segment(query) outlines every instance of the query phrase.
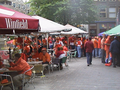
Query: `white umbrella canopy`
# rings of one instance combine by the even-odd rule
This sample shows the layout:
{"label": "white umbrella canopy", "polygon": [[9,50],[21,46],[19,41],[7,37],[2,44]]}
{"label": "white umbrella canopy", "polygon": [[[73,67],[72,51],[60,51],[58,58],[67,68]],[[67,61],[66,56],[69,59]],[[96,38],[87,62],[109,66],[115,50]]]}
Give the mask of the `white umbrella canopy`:
{"label": "white umbrella canopy", "polygon": [[72,30],[68,32],[61,32],[62,35],[66,35],[79,34],[87,34],[88,32],[82,30],[71,25],[68,24],[64,26],[67,28],[72,28]]}
{"label": "white umbrella canopy", "polygon": [[54,32],[66,30],[70,30],[70,28],[66,28],[65,26],[60,24],[47,19],[39,16],[31,16],[37,19],[39,19],[39,23],[41,28],[41,31],[39,32],[46,33]]}

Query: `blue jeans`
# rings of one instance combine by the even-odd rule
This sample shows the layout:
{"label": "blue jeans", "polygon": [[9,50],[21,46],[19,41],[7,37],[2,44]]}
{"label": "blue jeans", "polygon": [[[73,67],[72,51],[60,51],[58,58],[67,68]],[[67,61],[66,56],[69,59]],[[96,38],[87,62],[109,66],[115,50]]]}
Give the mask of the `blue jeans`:
{"label": "blue jeans", "polygon": [[81,47],[79,46],[77,46],[77,49],[78,57],[81,57]]}
{"label": "blue jeans", "polygon": [[87,63],[89,66],[92,62],[92,52],[90,53],[91,52],[86,52],[87,62]]}
{"label": "blue jeans", "polygon": [[101,50],[102,49],[98,48],[98,55],[101,59]]}
{"label": "blue jeans", "polygon": [[97,57],[98,55],[97,56],[98,52],[97,54],[98,50],[98,48],[94,48],[93,52],[92,50],[92,55],[93,57]]}

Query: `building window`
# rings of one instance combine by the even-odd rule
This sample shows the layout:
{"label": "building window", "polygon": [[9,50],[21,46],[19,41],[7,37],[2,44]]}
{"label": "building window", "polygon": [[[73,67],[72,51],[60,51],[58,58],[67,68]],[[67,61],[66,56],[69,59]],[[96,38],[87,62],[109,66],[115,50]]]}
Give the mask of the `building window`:
{"label": "building window", "polygon": [[108,1],[106,0],[98,0],[101,1]]}
{"label": "building window", "polygon": [[117,1],[115,0],[108,0],[111,1]]}
{"label": "building window", "polygon": [[100,11],[100,17],[107,17],[107,12],[106,8],[101,8]]}
{"label": "building window", "polygon": [[116,8],[109,8],[109,18],[116,18]]}
{"label": "building window", "polygon": [[19,3],[18,8],[20,8],[20,4]]}
{"label": "building window", "polygon": [[13,7],[15,7],[15,3],[13,3]]}

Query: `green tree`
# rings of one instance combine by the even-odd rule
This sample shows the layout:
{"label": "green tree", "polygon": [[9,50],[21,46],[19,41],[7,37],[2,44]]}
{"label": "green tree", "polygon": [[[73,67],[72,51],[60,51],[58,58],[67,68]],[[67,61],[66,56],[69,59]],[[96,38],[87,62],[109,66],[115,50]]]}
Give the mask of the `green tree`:
{"label": "green tree", "polygon": [[30,0],[31,8],[32,12],[31,10],[30,15],[34,15],[35,14],[49,19],[60,23],[65,25],[66,24],[68,23],[74,25],[83,24],[87,24],[95,21],[96,19],[96,11],[94,5],[94,1],[92,0]]}

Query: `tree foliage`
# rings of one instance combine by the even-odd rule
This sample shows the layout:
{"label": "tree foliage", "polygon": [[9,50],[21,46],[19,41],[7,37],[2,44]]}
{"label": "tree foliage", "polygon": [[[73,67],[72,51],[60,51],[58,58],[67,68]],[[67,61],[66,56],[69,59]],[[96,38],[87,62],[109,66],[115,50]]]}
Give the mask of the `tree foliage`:
{"label": "tree foliage", "polygon": [[30,12],[30,15],[34,15],[35,14],[49,19],[60,23],[65,25],[66,24],[68,23],[73,25],[82,24],[87,24],[92,22],[96,20],[96,13],[94,5],[93,6],[94,1],[92,0],[30,0],[29,3],[31,4],[31,8],[32,12]]}

